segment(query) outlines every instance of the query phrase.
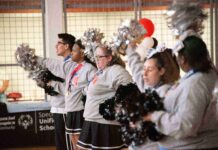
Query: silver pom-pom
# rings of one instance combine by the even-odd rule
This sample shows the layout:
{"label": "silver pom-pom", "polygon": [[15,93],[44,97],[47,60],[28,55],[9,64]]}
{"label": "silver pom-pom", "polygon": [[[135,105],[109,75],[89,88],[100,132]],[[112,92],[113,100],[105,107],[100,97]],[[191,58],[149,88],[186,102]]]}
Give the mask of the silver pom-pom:
{"label": "silver pom-pom", "polygon": [[20,66],[23,68],[24,68],[24,70],[29,72],[29,73],[28,77],[34,79],[38,76],[37,75],[40,70],[45,69],[38,63],[37,58],[38,58],[35,54],[35,49],[29,47],[29,45],[25,43],[22,44],[18,46],[16,51],[15,53],[15,57],[18,64]]}
{"label": "silver pom-pom", "polygon": [[38,61],[38,56],[35,55],[35,49],[30,48],[28,44],[23,44],[19,45],[15,53],[15,57],[17,61],[17,62],[24,70],[29,72],[29,73],[28,77],[36,81],[37,85],[42,88],[44,89],[45,93],[47,93],[52,96],[60,94],[58,92],[54,91],[54,89],[52,86],[48,85],[49,82],[53,80],[53,81],[64,82],[64,79],[61,78],[56,76],[46,68],[41,65]]}
{"label": "silver pom-pom", "polygon": [[15,53],[15,57],[17,61],[18,64],[27,71],[31,71],[35,70],[39,67],[37,63],[37,57],[35,55],[35,49],[29,48],[29,46],[30,45],[22,43],[24,44],[19,45]]}
{"label": "silver pom-pom", "polygon": [[121,25],[118,29],[118,33],[114,35],[111,42],[110,41],[110,46],[113,51],[117,51],[119,53],[123,55],[125,55],[125,51],[129,42],[134,41],[138,41],[136,40],[141,39],[146,32],[146,30],[144,28],[138,21],[134,20],[126,20],[122,22]]}
{"label": "silver pom-pom", "polygon": [[83,37],[81,38],[82,42],[82,43],[85,47],[85,51],[84,52],[87,57],[93,62],[95,62],[95,56],[94,58],[96,46],[97,47],[101,42],[104,37],[104,35],[101,31],[100,33],[100,29],[94,28],[89,28],[86,32],[85,30]]}
{"label": "silver pom-pom", "polygon": [[170,6],[166,14],[167,14],[167,23],[170,29],[172,29],[172,30],[175,35],[175,36],[179,36],[183,34],[184,32],[188,30],[192,30],[198,34],[200,35],[203,34],[203,27],[204,29],[203,22],[206,18],[207,20],[207,15],[203,10],[199,3],[197,2],[189,2],[178,0],[174,0],[173,4]]}

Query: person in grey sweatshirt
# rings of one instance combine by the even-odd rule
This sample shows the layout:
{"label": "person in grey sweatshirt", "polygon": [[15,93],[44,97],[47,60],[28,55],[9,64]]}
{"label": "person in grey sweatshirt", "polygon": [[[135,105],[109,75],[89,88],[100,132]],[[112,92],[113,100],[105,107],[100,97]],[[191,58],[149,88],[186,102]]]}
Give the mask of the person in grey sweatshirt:
{"label": "person in grey sweatshirt", "polygon": [[98,70],[95,76],[88,86],[87,92],[87,96],[84,113],[84,117],[85,119],[81,134],[77,144],[80,149],[110,149],[117,150],[126,147],[124,143],[121,138],[121,133],[119,132],[120,124],[116,121],[105,120],[101,114],[100,116],[99,109],[99,105],[104,102],[104,101],[113,97],[117,89],[121,85],[125,85],[132,82],[132,78],[129,73],[125,70],[124,65],[125,65],[121,58],[116,56],[112,54],[112,50],[104,45],[99,45],[96,50],[95,55],[96,62]]}
{"label": "person in grey sweatshirt", "polygon": [[[142,93],[146,89],[150,88],[154,90],[158,93],[160,97],[164,98],[166,94],[172,85],[178,80],[180,76],[179,73],[180,73],[178,65],[176,61],[176,59],[172,52],[172,50],[167,48],[163,45],[153,48],[148,49],[147,55],[144,62],[141,61],[139,54],[135,51],[136,47],[135,43],[130,43],[126,51],[127,57],[127,61],[132,73],[133,78]],[[138,150],[142,150],[146,149],[151,150],[158,150],[159,148],[158,144],[155,142],[149,141],[149,138],[144,144],[139,146],[135,146],[131,145],[128,149]]]}
{"label": "person in grey sweatshirt", "polygon": [[[70,142],[68,141],[70,140],[66,139],[65,130],[65,121],[66,117],[65,106],[65,97],[64,93],[60,91],[61,88],[63,92],[64,87],[65,87],[65,83],[55,82],[56,81],[52,81],[49,83],[51,86],[55,86],[59,85],[59,90],[58,88],[59,94],[56,96],[50,96],[49,99],[51,107],[51,112],[53,116],[55,129],[55,138],[56,146],[57,150],[70,150],[69,144],[66,144]],[[46,58],[47,59],[41,59],[41,63],[46,67],[54,74],[65,79],[66,75],[68,68],[73,67],[72,66],[71,58],[71,54],[72,48],[75,42],[75,38],[73,35],[65,33],[61,33],[59,34],[58,35],[58,40],[56,46],[56,54],[59,56],[63,57],[64,59],[63,61],[54,59],[50,59]],[[64,71],[63,66],[69,66],[65,69]]]}
{"label": "person in grey sweatshirt", "polygon": [[84,107],[84,101],[83,101],[85,93],[85,89],[88,85],[90,81],[94,78],[95,73],[97,70],[96,65],[88,59],[88,58],[84,53],[85,47],[82,45],[81,40],[77,40],[74,45],[72,51],[72,59],[76,64],[76,66],[71,69],[68,74],[66,78],[65,95],[65,111],[67,112],[66,125],[66,131],[67,135],[70,135],[71,141],[73,145],[73,149],[76,150],[77,148],[76,144],[78,140],[82,127],[84,119],[83,117]]}
{"label": "person in grey sweatshirt", "polygon": [[144,116],[144,120],[151,121],[155,123],[158,131],[164,134],[165,138],[159,142],[161,150],[172,150],[176,149],[185,150],[218,150],[218,123],[216,113],[216,102],[212,98],[212,92],[215,85],[215,81],[218,79],[218,75],[215,68],[214,68],[207,49],[205,42],[200,38],[196,36],[192,35],[187,37],[183,39],[185,40],[179,42],[179,46],[175,50],[180,67],[186,74],[180,79],[179,83],[172,87],[166,96],[164,100],[164,104],[166,111],[156,111],[146,116]]}

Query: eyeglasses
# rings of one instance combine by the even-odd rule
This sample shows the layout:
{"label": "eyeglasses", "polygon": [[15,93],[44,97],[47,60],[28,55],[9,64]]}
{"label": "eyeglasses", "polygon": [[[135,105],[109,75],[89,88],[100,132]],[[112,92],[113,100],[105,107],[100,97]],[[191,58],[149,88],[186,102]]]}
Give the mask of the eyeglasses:
{"label": "eyeglasses", "polygon": [[95,56],[95,59],[98,60],[105,57],[108,57],[108,55],[103,55],[101,56]]}
{"label": "eyeglasses", "polygon": [[57,42],[58,45],[63,44],[63,45],[67,43],[65,43],[60,41]]}

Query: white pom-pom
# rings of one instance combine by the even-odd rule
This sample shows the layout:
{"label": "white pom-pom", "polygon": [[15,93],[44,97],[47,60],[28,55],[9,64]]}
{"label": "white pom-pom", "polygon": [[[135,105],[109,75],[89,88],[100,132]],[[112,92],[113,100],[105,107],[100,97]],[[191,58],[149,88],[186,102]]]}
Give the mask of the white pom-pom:
{"label": "white pom-pom", "polygon": [[141,57],[141,61],[143,61],[147,55],[148,51],[148,49],[153,47],[154,43],[154,41],[152,37],[145,37],[142,41],[138,46],[136,50],[137,54],[138,52]]}

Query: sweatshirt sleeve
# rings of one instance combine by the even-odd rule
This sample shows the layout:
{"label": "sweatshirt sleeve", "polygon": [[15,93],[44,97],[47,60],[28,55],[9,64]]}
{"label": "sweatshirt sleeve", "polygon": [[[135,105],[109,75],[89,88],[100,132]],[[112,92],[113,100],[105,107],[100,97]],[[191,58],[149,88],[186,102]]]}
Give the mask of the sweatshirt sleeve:
{"label": "sweatshirt sleeve", "polygon": [[59,60],[53,59],[47,59],[47,58],[42,61],[42,64],[46,67],[55,75],[64,79],[65,80],[64,83],[55,81],[51,81],[51,85],[54,89],[54,90],[63,95],[65,95],[66,78],[72,69],[73,68],[75,67],[76,63],[70,60],[69,60],[65,62]]}
{"label": "sweatshirt sleeve", "polygon": [[111,72],[112,76],[112,86],[116,91],[120,85],[125,85],[131,82],[133,82],[132,79],[132,78],[128,71],[122,67],[118,65],[116,65]]}
{"label": "sweatshirt sleeve", "polygon": [[[192,136],[196,136],[202,122],[204,115],[204,113],[209,102],[207,102],[209,98],[208,97],[207,93],[208,91],[204,84],[200,81],[196,81],[198,82],[193,82],[188,86],[183,84],[183,89],[179,93],[176,100],[172,100],[177,102],[179,104],[177,105],[176,105],[174,110],[170,112],[162,111],[157,111],[152,114],[151,120],[155,123],[156,123],[157,129],[164,134],[168,136],[171,136],[177,139],[185,138],[188,137]],[[166,98],[169,96],[171,95],[167,95]]]}
{"label": "sweatshirt sleeve", "polygon": [[87,74],[87,77],[88,83],[84,88],[82,92],[84,96],[85,95],[86,95],[89,83],[90,82],[91,82],[95,75],[97,70],[97,68],[95,68],[95,67],[91,65],[91,66]]}
{"label": "sweatshirt sleeve", "polygon": [[[69,72],[72,67],[73,64],[75,67],[75,62],[74,62],[70,60],[64,62],[63,60],[56,59],[50,58],[46,58],[38,57],[37,61],[44,67],[48,68],[52,73],[56,75],[58,74],[59,77],[63,76],[65,77]],[[60,76],[60,73],[62,75]]]}
{"label": "sweatshirt sleeve", "polygon": [[51,85],[54,89],[56,91],[60,94],[64,96],[65,94],[65,86],[66,86],[65,82],[63,83],[55,81],[51,81]]}
{"label": "sweatshirt sleeve", "polygon": [[143,67],[144,63],[139,59],[141,59],[139,54],[135,51],[135,48],[133,48],[130,46],[129,45],[126,51],[127,55],[127,61],[132,73],[133,79],[135,81],[141,92],[144,92],[144,88],[145,84],[144,86],[143,73]]}

